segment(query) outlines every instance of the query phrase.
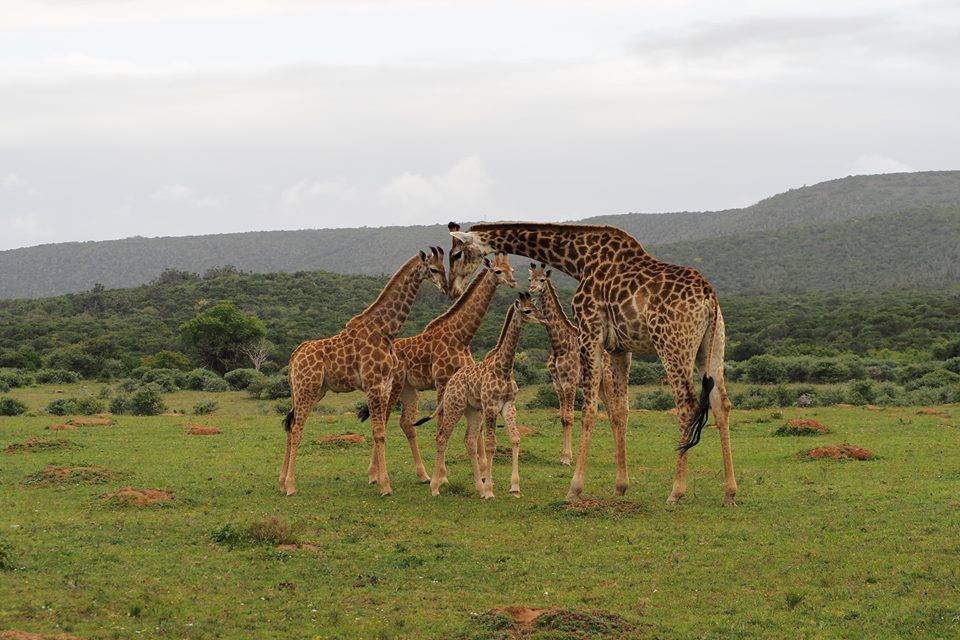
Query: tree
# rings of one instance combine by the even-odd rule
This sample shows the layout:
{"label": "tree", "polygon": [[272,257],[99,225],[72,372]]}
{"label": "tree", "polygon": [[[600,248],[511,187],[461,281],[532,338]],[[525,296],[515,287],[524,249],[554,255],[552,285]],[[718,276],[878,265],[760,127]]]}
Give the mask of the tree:
{"label": "tree", "polygon": [[242,347],[241,350],[246,357],[250,359],[254,369],[259,372],[263,363],[267,360],[274,349],[274,345],[262,337],[257,340]]}
{"label": "tree", "polygon": [[255,342],[265,335],[264,325],[257,317],[245,314],[238,310],[232,302],[226,301],[217,304],[203,311],[180,327],[181,338],[185,346],[195,353],[207,366],[221,374],[235,367],[242,356],[244,346]]}

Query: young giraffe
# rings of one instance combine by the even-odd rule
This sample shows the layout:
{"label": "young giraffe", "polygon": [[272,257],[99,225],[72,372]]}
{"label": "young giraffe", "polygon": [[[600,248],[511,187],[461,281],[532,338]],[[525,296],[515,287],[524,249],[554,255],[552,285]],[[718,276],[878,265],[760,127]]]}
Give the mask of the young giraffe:
{"label": "young giraffe", "polygon": [[[477,254],[501,251],[542,261],[581,281],[572,301],[580,329],[579,341],[585,397],[580,448],[567,500],[578,500],[582,493],[590,439],[596,419],[599,384],[598,366],[603,349],[609,350],[616,395],[607,406],[614,429],[625,429],[627,410],[626,385],[631,353],[656,352],[665,366],[677,406],[681,433],[673,488],[666,502],[674,505],[686,492],[687,451],[698,443],[711,406],[715,411],[720,437],[725,477],[724,505],[734,505],[737,488],[729,437],[729,413],[732,408],[725,387],[723,364],[725,335],[723,318],[714,289],[696,269],[665,263],[648,254],[637,240],[622,230],[610,226],[524,223],[485,223],[473,225],[468,233],[455,230],[452,222],[451,233],[461,246],[471,246]],[[617,441],[617,495],[626,491],[625,443]],[[695,363],[703,373],[703,385],[699,400],[695,392],[693,373]],[[451,281],[457,275],[451,267]]]}
{"label": "young giraffe", "polygon": [[340,393],[361,389],[365,392],[371,415],[378,483],[381,495],[388,495],[392,493],[386,466],[384,441],[388,399],[397,362],[393,349],[393,343],[409,313],[422,282],[429,279],[444,293],[447,288],[442,249],[432,246],[430,256],[421,251],[398,270],[372,304],[348,322],[341,332],[330,338],[303,342],[292,354],[288,365],[293,408],[287,415],[284,422],[287,438],[286,450],[279,480],[281,491],[289,495],[295,494],[295,462],[305,423],[314,405],[329,391]]}
{"label": "young giraffe", "polygon": [[[399,339],[394,342],[394,350],[398,363],[388,404],[388,415],[399,399],[401,406],[400,425],[409,442],[418,477],[426,483],[431,479],[425,469],[418,446],[415,425],[419,404],[419,390],[436,389],[438,406],[450,378],[461,368],[475,362],[470,349],[470,344],[481,324],[497,287],[502,284],[515,289],[517,285],[507,254],[496,254],[492,261],[484,258],[483,267],[466,290],[446,312],[429,323],[421,333],[415,336]],[[371,458],[369,477],[372,483],[376,478],[376,458]],[[370,415],[366,406],[357,411],[361,422]]]}
{"label": "young giraffe", "polygon": [[[486,356],[483,361],[464,366],[451,377],[437,410],[438,419],[436,463],[435,472],[431,482],[431,494],[439,496],[441,484],[448,482],[445,455],[447,444],[454,428],[465,413],[467,420],[466,447],[473,466],[476,488],[483,499],[493,498],[492,466],[495,449],[495,427],[498,413],[504,417],[512,448],[511,495],[520,496],[518,464],[520,437],[515,418],[516,414],[514,404],[517,388],[513,373],[516,350],[522,326],[526,322],[543,323],[545,319],[528,293],[520,293],[516,301],[509,308],[497,344]],[[486,426],[485,457],[481,458],[478,451],[479,429],[481,416]]]}
{"label": "young giraffe", "polygon": [[[579,345],[579,330],[567,317],[550,276],[552,271],[543,264],[530,263],[529,291],[539,295],[541,309],[546,320],[545,325],[552,348],[547,364],[560,407],[561,422],[563,427],[563,446],[560,462],[564,465],[570,465],[572,457],[572,440],[576,392],[581,384],[581,361]],[[611,371],[609,354],[604,350],[601,355],[602,361],[602,374],[600,391],[609,412],[608,391],[614,383]],[[614,430],[615,439],[625,437],[623,432],[618,433]]]}

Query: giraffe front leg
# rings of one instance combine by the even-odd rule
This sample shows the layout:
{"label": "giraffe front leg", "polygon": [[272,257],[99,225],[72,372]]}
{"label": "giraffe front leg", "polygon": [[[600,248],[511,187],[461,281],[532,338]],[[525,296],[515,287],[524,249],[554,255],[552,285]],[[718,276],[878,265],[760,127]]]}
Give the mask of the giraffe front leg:
{"label": "giraffe front leg", "polygon": [[576,392],[576,385],[572,385],[572,388],[556,385],[556,391],[560,405],[563,444],[560,459],[561,465],[568,466],[572,463],[572,450],[573,432],[574,412]]}
{"label": "giraffe front leg", "polygon": [[479,418],[471,420],[469,416],[472,411],[468,409],[467,432],[465,435],[465,445],[468,457],[471,463],[474,475],[475,487],[481,498],[484,497],[485,485],[483,473],[485,466],[481,461],[480,456],[480,450],[478,446],[478,436],[476,432],[479,432],[481,426]]}
{"label": "giraffe front leg", "polygon": [[435,471],[430,482],[432,496],[440,496],[440,486],[447,482],[447,471],[445,463],[445,456],[448,443],[454,427],[460,416],[454,417],[454,412],[447,410],[443,415],[436,432],[436,450]]}
{"label": "giraffe front leg", "polygon": [[599,361],[601,349],[599,338],[590,336],[587,330],[587,324],[581,327],[580,341],[582,362],[582,381],[585,393],[582,415],[581,438],[576,467],[566,499],[570,502],[580,501],[585,483],[585,472],[588,460],[589,447],[593,429],[597,418],[597,406],[600,382]]}
{"label": "giraffe front leg", "polygon": [[430,477],[427,473],[421,455],[417,440],[417,433],[414,425],[417,415],[419,397],[417,391],[408,385],[404,385],[403,389],[400,394],[400,399],[402,407],[400,421],[401,427],[408,441],[415,466],[416,473],[421,483],[430,483]]}
{"label": "giraffe front leg", "polygon": [[386,420],[388,413],[389,388],[384,385],[379,385],[369,388],[366,393],[371,415],[371,419],[374,442],[374,454],[377,476],[377,481],[381,495],[385,496],[393,494],[387,470],[385,448]]}
{"label": "giraffe front leg", "polygon": [[482,468],[482,478],[483,490],[481,495],[483,499],[490,499],[494,498],[493,487],[493,462],[495,454],[496,442],[495,429],[498,412],[495,410],[486,410],[484,414],[485,432],[484,441],[486,458],[485,463]]}
{"label": "giraffe front leg", "polygon": [[511,443],[512,455],[511,483],[510,494],[516,498],[520,497],[519,455],[520,451],[520,436],[518,427],[517,426],[515,402],[510,402],[504,408],[502,413]]}

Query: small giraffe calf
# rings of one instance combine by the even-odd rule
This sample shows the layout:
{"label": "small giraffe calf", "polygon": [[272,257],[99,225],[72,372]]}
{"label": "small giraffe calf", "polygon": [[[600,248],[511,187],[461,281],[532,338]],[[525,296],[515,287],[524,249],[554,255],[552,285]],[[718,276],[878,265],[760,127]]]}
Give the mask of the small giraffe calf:
{"label": "small giraffe calf", "polygon": [[[512,447],[512,469],[510,493],[517,498],[520,494],[518,465],[520,437],[516,422],[515,399],[517,388],[513,373],[516,350],[522,325],[528,322],[543,324],[545,320],[542,313],[535,305],[529,293],[521,293],[508,310],[497,345],[487,354],[483,361],[463,367],[452,376],[445,389],[437,414],[440,418],[437,434],[436,468],[431,483],[431,494],[439,496],[441,484],[448,482],[445,455],[447,444],[454,428],[465,413],[467,418],[466,448],[473,466],[476,487],[482,499],[493,498],[492,466],[495,449],[495,427],[498,413],[504,417]],[[485,457],[481,458],[478,450],[479,414],[483,417],[486,426]]]}

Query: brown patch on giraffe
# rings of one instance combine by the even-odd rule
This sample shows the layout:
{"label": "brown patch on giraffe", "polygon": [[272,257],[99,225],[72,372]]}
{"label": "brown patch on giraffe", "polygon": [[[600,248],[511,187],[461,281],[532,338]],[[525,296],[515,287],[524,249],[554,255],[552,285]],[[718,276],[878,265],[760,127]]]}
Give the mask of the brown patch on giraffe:
{"label": "brown patch on giraffe", "polygon": [[100,495],[101,499],[119,506],[133,506],[142,507],[171,502],[173,499],[173,494],[169,491],[157,489],[138,489],[131,486],[125,486],[115,491]]}
{"label": "brown patch on giraffe", "polygon": [[57,634],[46,634],[15,630],[0,631],[0,639],[5,640],[82,640],[76,636],[63,633]]}
{"label": "brown patch on giraffe", "polygon": [[5,454],[27,453],[59,449],[75,448],[77,445],[69,440],[61,439],[48,440],[37,437],[31,437],[21,442],[9,444],[4,450]]}
{"label": "brown patch on giraffe", "polygon": [[875,457],[870,451],[862,447],[855,445],[843,443],[814,448],[806,453],[810,458],[817,459],[850,460],[870,460]]}
{"label": "brown patch on giraffe", "polygon": [[47,427],[47,429],[53,431],[72,430],[76,430],[76,426],[66,423],[60,423],[58,424],[54,424]]}
{"label": "brown patch on giraffe", "polygon": [[943,412],[936,408],[923,408],[917,411],[917,415],[942,416],[944,416]]}
{"label": "brown patch on giraffe", "polygon": [[75,417],[69,420],[68,423],[75,426],[110,426],[114,424],[114,420],[105,416],[86,416],[84,417]]}
{"label": "brown patch on giraffe", "polygon": [[315,443],[324,447],[341,447],[366,444],[367,440],[363,435],[350,432],[346,432],[341,434],[333,434],[321,437]]}
{"label": "brown patch on giraffe", "polygon": [[830,429],[817,420],[809,419],[790,419],[787,423],[776,430],[773,435],[784,436],[795,436],[820,435],[830,433]]}
{"label": "brown patch on giraffe", "polygon": [[192,425],[188,425],[188,429],[185,435],[200,436],[216,435],[222,433],[220,429],[214,426],[206,425],[194,424]]}
{"label": "brown patch on giraffe", "polygon": [[89,484],[100,484],[105,483],[117,477],[117,473],[105,468],[97,466],[65,467],[49,466],[44,469],[29,475],[23,479],[23,485],[34,486],[45,486]]}

